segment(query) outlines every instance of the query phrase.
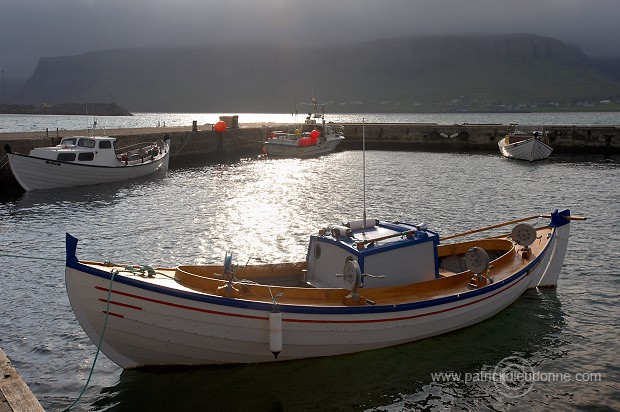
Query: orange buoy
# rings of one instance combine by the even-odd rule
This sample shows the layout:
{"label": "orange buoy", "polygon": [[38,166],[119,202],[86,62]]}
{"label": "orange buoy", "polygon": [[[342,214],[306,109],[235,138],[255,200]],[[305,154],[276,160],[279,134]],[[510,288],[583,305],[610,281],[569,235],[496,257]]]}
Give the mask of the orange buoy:
{"label": "orange buoy", "polygon": [[215,124],[214,129],[218,132],[224,132],[226,129],[226,123],[223,121],[219,121]]}

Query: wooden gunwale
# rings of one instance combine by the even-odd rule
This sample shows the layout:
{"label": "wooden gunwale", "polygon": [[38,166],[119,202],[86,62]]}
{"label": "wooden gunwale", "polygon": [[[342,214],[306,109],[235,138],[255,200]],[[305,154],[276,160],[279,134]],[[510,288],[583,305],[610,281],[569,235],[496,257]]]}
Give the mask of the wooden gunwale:
{"label": "wooden gunwale", "polygon": [[[348,306],[343,303],[349,291],[343,288],[321,288],[281,286],[256,283],[263,279],[282,277],[303,279],[306,262],[254,265],[237,268],[236,277],[239,281],[232,284],[240,293],[237,299],[268,303],[272,303],[272,296],[283,293],[277,300],[280,304],[328,306]],[[473,275],[470,271],[464,271],[428,281],[405,285],[370,288],[363,288],[358,291],[360,295],[373,301],[378,305],[386,305],[416,302],[469,292],[467,285]],[[470,247],[477,245],[489,250],[501,250],[507,252],[491,262],[491,275],[496,282],[507,278],[525,267],[543,252],[549,240],[552,227],[537,228],[538,241],[531,245],[531,255],[524,259],[518,252],[520,248],[507,238],[491,238],[438,246],[439,257],[465,253]],[[158,274],[154,279],[144,278],[145,282],[151,282],[166,286],[167,281],[174,279],[179,285],[201,293],[218,296],[218,289],[229,282],[225,279],[213,275],[223,273],[223,265],[200,266],[195,264],[173,268],[157,268],[156,271],[166,274],[170,279]],[[123,267],[100,263],[81,261],[99,268],[116,268],[123,272]]]}
{"label": "wooden gunwale", "polygon": [[[467,284],[473,275],[469,270],[453,275],[414,284],[362,289],[358,291],[364,298],[373,300],[377,304],[395,304],[419,301],[462,293],[469,291]],[[548,241],[548,235],[552,228],[544,227],[537,230],[540,241],[531,246],[532,252],[529,258],[521,258],[513,242],[505,238],[493,238],[439,246],[438,253],[440,257],[455,254],[463,254],[472,246],[478,245],[489,250],[505,250],[504,254],[491,262],[492,268],[491,274],[496,282],[505,279],[526,266],[542,252]],[[278,298],[278,303],[303,305],[344,306],[343,299],[350,292],[342,288],[312,288],[236,283],[234,285],[242,290],[242,299],[271,302],[271,296],[283,292],[282,296]],[[225,280],[211,278],[212,274],[222,270],[221,266],[183,266],[176,269],[175,277],[184,285],[205,293],[215,294],[218,287],[227,284]],[[301,277],[305,262],[277,265],[277,270],[270,271],[269,276],[279,273],[291,276],[290,268],[297,268],[295,274]],[[264,268],[258,266],[257,277],[249,276],[254,267],[247,267],[248,279],[259,279]],[[239,269],[236,278],[242,279]]]}

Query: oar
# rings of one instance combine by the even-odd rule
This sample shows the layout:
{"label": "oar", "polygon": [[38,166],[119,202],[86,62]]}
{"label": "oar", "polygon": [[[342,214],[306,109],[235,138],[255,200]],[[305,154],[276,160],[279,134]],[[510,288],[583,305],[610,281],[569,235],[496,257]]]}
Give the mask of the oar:
{"label": "oar", "polygon": [[[587,217],[583,216],[564,216],[563,219],[566,220],[587,220]],[[540,215],[537,217],[547,218],[551,218],[551,215],[545,214],[547,215]]]}
{"label": "oar", "polygon": [[[548,214],[544,215],[535,215],[523,218],[508,221],[498,224],[453,235],[439,239],[443,241],[458,237],[476,233],[501,227],[521,222],[538,218],[551,218],[551,215]],[[414,234],[415,230],[410,230],[406,231],[400,232],[369,240],[364,240],[356,243],[358,248],[369,243],[380,241],[399,236],[409,236]],[[564,220],[587,220],[587,217],[577,216],[564,216]]]}
{"label": "oar", "polygon": [[[538,218],[551,218],[551,215],[548,214],[544,215],[536,215],[524,218],[509,221],[491,226],[457,234],[442,238],[440,239],[443,241],[458,237],[476,233],[497,228],[521,222]],[[587,220],[587,218],[582,216],[565,216],[564,219],[567,220]]]}

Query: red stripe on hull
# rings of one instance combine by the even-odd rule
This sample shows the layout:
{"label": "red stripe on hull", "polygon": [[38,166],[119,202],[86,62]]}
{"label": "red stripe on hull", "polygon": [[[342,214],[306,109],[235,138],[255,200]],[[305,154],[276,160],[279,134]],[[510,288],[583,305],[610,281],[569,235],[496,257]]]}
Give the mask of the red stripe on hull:
{"label": "red stripe on hull", "polygon": [[[506,291],[519,283],[530,274],[524,274],[521,278],[502,289],[494,293],[474,301],[460,305],[436,311],[425,313],[401,317],[380,319],[354,320],[335,320],[303,319],[283,319],[283,322],[306,323],[321,323],[325,324],[329,323],[344,324],[371,323],[399,321],[429,316],[448,312],[482,302]],[[112,293],[136,299],[150,302],[167,306],[205,313],[243,318],[263,320],[268,320],[268,316],[260,316],[246,315],[205,309],[163,301],[119,291],[112,290]],[[139,308],[136,306],[116,302],[117,304],[133,308]],[[96,289],[103,291],[108,292],[107,288],[95,286]],[[106,302],[107,300],[99,299]]]}

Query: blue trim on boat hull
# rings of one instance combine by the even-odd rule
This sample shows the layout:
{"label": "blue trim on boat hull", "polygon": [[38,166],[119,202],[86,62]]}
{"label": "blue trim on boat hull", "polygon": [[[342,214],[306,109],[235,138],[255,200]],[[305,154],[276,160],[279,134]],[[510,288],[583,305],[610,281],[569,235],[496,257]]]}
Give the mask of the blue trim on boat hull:
{"label": "blue trim on boat hull", "polygon": [[[311,306],[303,306],[284,304],[279,305],[280,310],[285,313],[314,314],[346,314],[350,315],[357,314],[392,313],[428,308],[465,300],[484,295],[491,294],[499,289],[518,282],[523,277],[529,275],[529,271],[536,267],[553,243],[553,238],[547,245],[545,249],[537,258],[524,268],[508,278],[480,289],[472,290],[464,293],[430,300],[393,305],[325,307]],[[237,308],[270,312],[272,308],[272,303],[263,303],[205,294],[197,292],[181,291],[147,283],[129,278],[122,275],[116,275],[114,281],[123,284],[152,292],[198,302]],[[75,244],[67,242],[67,259],[66,266],[79,271],[108,280],[111,278],[111,273],[94,268],[80,263],[75,254],[75,249],[78,240],[67,233],[67,239],[71,238],[76,240]],[[555,237],[555,230],[552,236]]]}

